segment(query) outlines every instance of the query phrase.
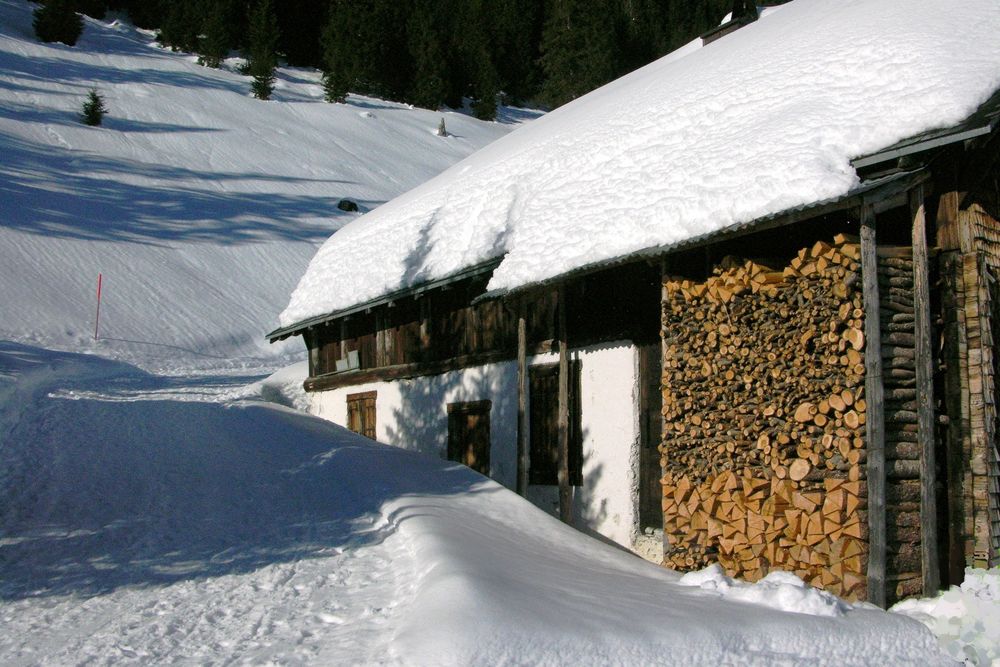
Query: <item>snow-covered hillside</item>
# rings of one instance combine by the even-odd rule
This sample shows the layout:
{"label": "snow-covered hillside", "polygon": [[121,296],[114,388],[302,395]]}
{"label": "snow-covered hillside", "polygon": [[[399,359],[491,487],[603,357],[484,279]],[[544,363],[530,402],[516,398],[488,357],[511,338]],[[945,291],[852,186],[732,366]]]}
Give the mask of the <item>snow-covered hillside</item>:
{"label": "snow-covered hillside", "polygon": [[[0,336],[65,349],[88,348],[94,329],[97,273],[105,279],[99,352],[156,368],[174,366],[179,355],[191,363],[260,365],[256,358],[281,351],[262,342],[319,243],[356,214],[338,211],[336,204],[347,196],[367,211],[428,179],[506,132],[532,114],[503,109],[505,122],[485,123],[457,113],[438,113],[353,95],[345,105],[324,104],[316,72],[281,68],[273,102],[250,98],[248,77],[198,66],[194,57],[159,48],[149,35],[123,22],[89,20],[76,47],[37,43],[30,24],[33,5],[25,0],[0,0],[0,316]],[[101,128],[86,127],[77,118],[89,88],[98,88],[110,111]],[[443,116],[451,137],[434,134]]]}

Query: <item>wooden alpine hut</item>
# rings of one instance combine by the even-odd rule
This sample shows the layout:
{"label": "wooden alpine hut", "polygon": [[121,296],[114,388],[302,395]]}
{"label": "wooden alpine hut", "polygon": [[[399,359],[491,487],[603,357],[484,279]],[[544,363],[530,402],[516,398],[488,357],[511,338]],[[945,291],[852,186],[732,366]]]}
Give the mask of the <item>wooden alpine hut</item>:
{"label": "wooden alpine hut", "polygon": [[965,567],[1000,565],[1000,457],[997,449],[1000,290],[1000,8],[991,0],[951,3],[797,0],[755,17],[737,16],[741,28],[707,44],[694,43],[511,133],[428,183],[343,227],[317,252],[270,340],[302,335],[309,352],[308,389],[314,412],[370,437],[465,463],[588,531],[682,570],[719,562],[730,574],[753,580],[779,568],[850,599],[882,604],[961,581]]}

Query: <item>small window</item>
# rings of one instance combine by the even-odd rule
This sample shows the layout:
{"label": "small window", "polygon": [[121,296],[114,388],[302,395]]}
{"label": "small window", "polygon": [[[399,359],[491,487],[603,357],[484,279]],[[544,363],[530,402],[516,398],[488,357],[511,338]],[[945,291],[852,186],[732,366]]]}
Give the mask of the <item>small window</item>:
{"label": "small window", "polygon": [[[530,395],[530,455],[529,480],[530,484],[547,485],[558,485],[558,397],[559,379],[558,364],[548,364],[529,367]],[[582,486],[582,446],[580,384],[580,361],[572,361],[569,365],[569,476],[571,485]]]}
{"label": "small window", "polygon": [[347,395],[347,425],[349,429],[371,439],[376,439],[376,391]]}
{"label": "small window", "polygon": [[448,459],[461,463],[484,475],[490,475],[490,422],[491,400],[455,403],[448,404]]}

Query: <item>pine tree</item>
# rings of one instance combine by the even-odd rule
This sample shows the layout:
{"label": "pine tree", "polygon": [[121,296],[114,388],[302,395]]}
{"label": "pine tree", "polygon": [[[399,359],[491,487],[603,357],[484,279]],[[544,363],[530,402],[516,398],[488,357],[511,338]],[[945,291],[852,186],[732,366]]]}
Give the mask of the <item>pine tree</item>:
{"label": "pine tree", "polygon": [[352,62],[350,55],[350,39],[349,26],[351,18],[351,8],[347,0],[331,0],[327,21],[321,36],[323,83],[325,100],[332,103],[345,103],[353,77]]}
{"label": "pine tree", "polygon": [[104,115],[108,112],[103,99],[95,87],[88,92],[88,95],[82,106],[81,115],[81,121],[85,124],[91,126],[97,126],[101,125]]}
{"label": "pine tree", "polygon": [[554,106],[558,106],[596,88],[613,79],[617,73],[615,38],[613,23],[607,18],[614,16],[610,0],[554,0],[543,34],[541,63],[545,76],[542,93],[545,100]]}
{"label": "pine tree", "polygon": [[226,3],[222,0],[216,0],[209,9],[205,20],[202,34],[199,40],[199,63],[212,68],[218,68],[229,52],[230,40],[228,25],[228,15]]}
{"label": "pine tree", "polygon": [[417,0],[410,15],[407,25],[407,30],[409,41],[409,51],[413,64],[413,73],[409,97],[415,105],[430,109],[437,109],[444,100],[446,95],[445,79],[447,74],[447,67],[442,45],[443,38],[436,10],[440,5],[434,0]]}
{"label": "pine tree", "polygon": [[273,89],[277,64],[277,45],[279,37],[278,27],[270,0],[258,0],[250,16],[247,52],[248,62],[248,74],[254,78],[251,87],[254,97],[264,100],[269,99]]}
{"label": "pine tree", "polygon": [[74,5],[71,0],[48,0],[45,4],[33,12],[33,28],[38,39],[44,42],[60,42],[73,47],[83,31],[83,18],[75,12]]}
{"label": "pine tree", "polygon": [[538,50],[541,34],[543,3],[533,0],[493,0],[490,21],[490,32],[492,36],[491,56],[496,68],[500,89],[508,96],[519,101],[536,94],[539,76],[537,63],[540,55]]}
{"label": "pine tree", "polygon": [[200,4],[196,5],[195,0],[175,0],[170,6],[161,27],[157,32],[157,40],[161,45],[169,47],[174,51],[196,52],[198,46],[198,35],[201,27],[200,10]]}

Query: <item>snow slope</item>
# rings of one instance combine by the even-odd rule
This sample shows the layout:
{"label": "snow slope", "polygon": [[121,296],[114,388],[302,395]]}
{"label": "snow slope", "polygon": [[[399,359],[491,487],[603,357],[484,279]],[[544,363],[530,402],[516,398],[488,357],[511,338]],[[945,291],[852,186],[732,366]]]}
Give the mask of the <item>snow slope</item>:
{"label": "snow slope", "polygon": [[[508,131],[527,114],[508,109],[505,123],[484,123],[460,114],[435,112],[353,95],[345,105],[324,104],[316,72],[281,68],[273,102],[249,98],[249,78],[197,66],[193,57],[158,48],[148,34],[121,22],[88,20],[76,47],[37,43],[30,28],[33,5],[25,0],[0,0],[0,286],[0,337],[66,349],[89,348],[94,333],[96,277],[103,272],[102,341],[95,350],[153,368],[171,368],[181,356],[189,366],[258,365],[282,351],[298,351],[302,343],[270,347],[262,340],[320,242],[355,215],[335,208],[341,197],[352,198],[366,211],[415,186]],[[110,111],[101,128],[89,128],[77,121],[81,105],[90,87],[100,90]],[[446,138],[434,135],[442,115],[452,135]]]}
{"label": "snow slope", "polygon": [[162,378],[116,361],[5,342],[0,348],[0,594],[0,663],[7,665],[64,664],[471,664],[944,665],[933,637],[923,626],[902,616],[848,605],[786,576],[743,587],[713,573],[682,577],[576,532],[495,483],[460,466],[371,442],[330,423],[277,407],[225,398],[239,393],[234,377]]}
{"label": "snow slope", "polygon": [[397,289],[444,276],[492,258],[504,257],[488,288],[500,292],[551,278],[576,268],[660,246],[667,246],[792,207],[846,194],[859,180],[849,160],[934,127],[950,126],[966,117],[1000,87],[1000,4],[995,0],[798,0],[703,48],[691,45],[572,102],[500,140],[334,235],[317,253],[279,319],[282,327],[360,303]]}

